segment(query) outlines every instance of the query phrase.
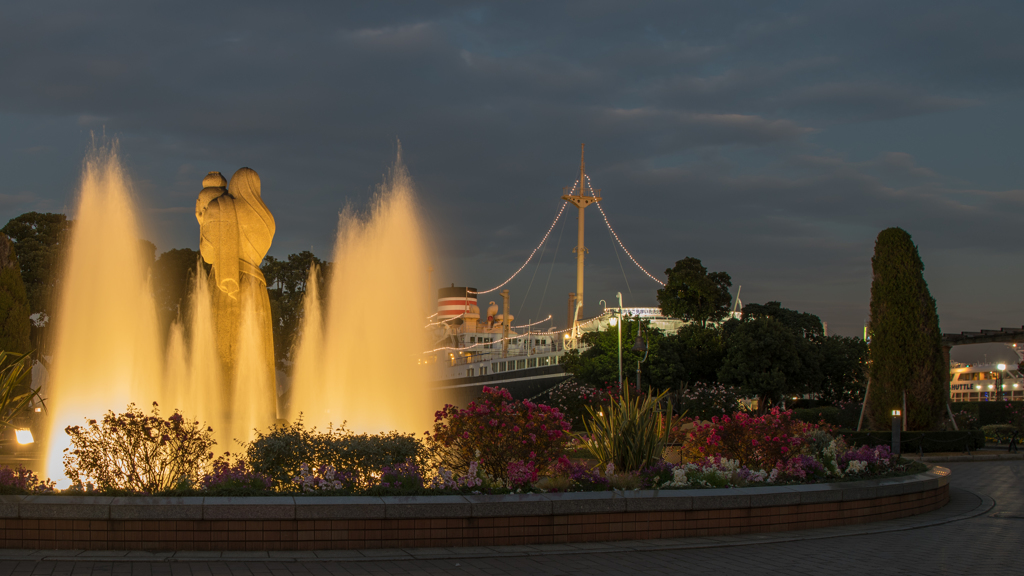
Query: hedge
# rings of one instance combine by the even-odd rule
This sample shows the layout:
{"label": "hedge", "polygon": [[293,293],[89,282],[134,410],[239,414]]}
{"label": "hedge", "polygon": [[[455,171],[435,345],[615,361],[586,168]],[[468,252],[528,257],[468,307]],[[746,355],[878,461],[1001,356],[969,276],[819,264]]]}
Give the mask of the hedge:
{"label": "hedge", "polygon": [[[964,452],[969,444],[971,451],[985,447],[985,434],[980,429],[971,431],[910,431],[901,433],[901,452],[906,453],[918,452],[920,448],[924,452]],[[853,446],[870,445],[883,445],[890,446],[892,441],[892,431],[866,431],[858,432],[850,430],[839,430],[840,434],[846,439],[847,443]]]}
{"label": "hedge", "polygon": [[793,417],[804,422],[817,423],[823,420],[828,424],[842,428],[847,428],[851,429],[856,428],[860,414],[861,405],[857,403],[851,403],[847,407],[843,409],[833,406],[826,406],[807,408],[797,408],[793,409]]}
{"label": "hedge", "polygon": [[957,402],[951,404],[951,409],[955,412],[962,410],[967,410],[973,413],[978,417],[978,426],[983,426],[995,424],[1007,424],[1012,423],[1010,414],[1006,404],[1011,404],[1018,407],[1024,405],[1024,402],[992,401],[986,402]]}

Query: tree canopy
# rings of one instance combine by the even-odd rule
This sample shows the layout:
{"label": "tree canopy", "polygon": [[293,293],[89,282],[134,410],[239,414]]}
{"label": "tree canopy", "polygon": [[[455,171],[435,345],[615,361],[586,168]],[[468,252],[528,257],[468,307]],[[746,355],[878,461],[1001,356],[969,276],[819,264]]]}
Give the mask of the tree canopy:
{"label": "tree canopy", "polygon": [[878,233],[872,264],[872,279],[869,323],[870,389],[868,396],[868,415],[873,427],[886,427],[893,409],[902,409],[903,398],[906,394],[908,428],[923,430],[932,429],[941,418],[948,397],[947,392],[949,369],[943,356],[936,304],[923,277],[924,265],[909,233],[899,228],[890,228]]}
{"label": "tree canopy", "polygon": [[310,270],[315,265],[318,269],[318,291],[322,303],[326,301],[327,295],[326,287],[330,272],[330,263],[319,259],[311,251],[304,251],[298,254],[292,254],[282,261],[268,255],[260,267],[267,281],[271,310],[276,364],[280,367],[286,362],[296,341],[303,311],[303,306]]}
{"label": "tree canopy", "polygon": [[0,231],[8,236],[16,245],[19,263],[32,314],[41,313],[47,317],[51,315],[60,263],[61,253],[71,228],[71,222],[62,214],[29,212],[10,220]]}
{"label": "tree canopy", "polygon": [[708,272],[699,259],[688,257],[676,262],[673,268],[665,270],[668,278],[665,286],[657,291],[657,297],[663,313],[676,318],[693,322],[703,327],[709,322],[717,322],[727,317],[729,312],[731,279],[726,272]]}
{"label": "tree canopy", "polygon": [[25,354],[33,350],[30,338],[31,330],[29,302],[21,274],[13,242],[4,235],[0,234],[0,351]]}

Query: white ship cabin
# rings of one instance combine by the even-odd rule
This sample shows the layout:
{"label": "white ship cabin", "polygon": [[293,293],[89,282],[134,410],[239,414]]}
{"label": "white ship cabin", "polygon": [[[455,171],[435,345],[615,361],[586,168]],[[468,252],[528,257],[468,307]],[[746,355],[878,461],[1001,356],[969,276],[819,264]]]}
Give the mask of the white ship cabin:
{"label": "white ship cabin", "polygon": [[[434,349],[425,355],[421,363],[436,366],[435,380],[446,380],[478,377],[508,372],[558,366],[566,353],[567,330],[544,326],[548,320],[532,326],[515,324],[513,315],[509,315],[508,350],[503,352],[504,317],[495,301],[490,301],[484,315],[480,313],[473,287],[453,287],[439,289],[438,310],[428,326],[435,340]],[[652,327],[674,332],[683,322],[663,316],[659,308],[622,308],[622,316],[637,316],[650,320]],[[617,317],[620,311],[614,308],[604,309],[601,315],[579,322],[583,332],[603,330],[609,326],[611,318]],[[523,374],[527,376],[537,371]]]}
{"label": "white ship cabin", "polygon": [[950,372],[950,390],[951,400],[955,402],[979,402],[1005,400],[1024,400],[1024,379],[1015,366],[1002,365],[1003,369],[998,364],[982,364],[978,365],[954,365]]}

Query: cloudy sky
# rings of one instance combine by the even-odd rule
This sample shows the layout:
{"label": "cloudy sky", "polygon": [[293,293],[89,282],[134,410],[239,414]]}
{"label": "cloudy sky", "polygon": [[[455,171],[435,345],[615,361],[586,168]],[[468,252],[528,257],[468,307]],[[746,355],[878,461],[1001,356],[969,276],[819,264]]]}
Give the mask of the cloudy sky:
{"label": "cloudy sky", "polygon": [[[133,178],[149,236],[161,250],[199,246],[193,207],[204,173],[250,166],[262,175],[264,198],[279,223],[273,256],[308,249],[329,258],[339,209],[365,205],[401,146],[423,209],[437,283],[491,288],[515,271],[547,230],[578,170],[580,142],[587,143],[587,166],[612,225],[639,262],[657,276],[683,256],[699,257],[710,270],[729,272],[746,302],[774,301],[822,316],[832,333],[858,335],[867,316],[873,239],[884,227],[903,226],[918,244],[945,332],[1024,325],[1021,213],[1024,197],[1022,85],[1024,81],[1024,4],[1010,1],[832,2],[412,2],[334,3],[307,2],[6,2],[0,9],[0,221],[28,211],[68,211],[91,134],[116,137]],[[513,312],[523,319],[552,315],[563,326],[568,292],[574,289],[575,217],[556,227],[541,258],[510,284]],[[595,208],[587,208],[587,310],[621,290],[627,305],[655,305],[655,285],[614,244]]]}

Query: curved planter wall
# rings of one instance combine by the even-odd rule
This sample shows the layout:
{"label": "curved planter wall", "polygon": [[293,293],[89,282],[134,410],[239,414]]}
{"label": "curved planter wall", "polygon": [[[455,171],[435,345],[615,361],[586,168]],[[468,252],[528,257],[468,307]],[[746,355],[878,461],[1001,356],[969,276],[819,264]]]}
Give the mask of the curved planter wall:
{"label": "curved planter wall", "polygon": [[749,488],[518,495],[369,497],[154,498],[146,497],[0,496],[0,548],[127,550],[296,550],[509,545],[687,537],[778,531],[833,526],[899,518],[935,510],[948,503],[948,469],[935,467],[925,473],[901,478],[841,483]]}

